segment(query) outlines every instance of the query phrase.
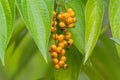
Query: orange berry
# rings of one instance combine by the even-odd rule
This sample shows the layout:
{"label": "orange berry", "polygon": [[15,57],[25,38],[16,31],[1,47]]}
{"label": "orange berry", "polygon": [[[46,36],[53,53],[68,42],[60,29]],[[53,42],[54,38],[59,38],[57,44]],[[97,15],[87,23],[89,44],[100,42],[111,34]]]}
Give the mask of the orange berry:
{"label": "orange berry", "polygon": [[72,43],[73,43],[73,40],[71,39],[68,40]]}
{"label": "orange berry", "polygon": [[68,45],[69,45],[73,44],[73,40],[71,39],[68,40]]}
{"label": "orange berry", "polygon": [[66,19],[70,17],[70,15],[67,11],[65,14],[67,15],[65,17]]}
{"label": "orange berry", "polygon": [[58,64],[58,62],[59,62],[57,58],[54,58],[53,61],[54,64]]}
{"label": "orange berry", "polygon": [[65,27],[65,23],[64,22],[60,22],[59,24],[60,28],[64,28]]}
{"label": "orange berry", "polygon": [[57,52],[52,52],[51,56],[54,58],[58,57],[58,56]]}
{"label": "orange berry", "polygon": [[63,41],[64,39],[64,35],[62,34],[61,33],[58,37],[58,41]]}
{"label": "orange berry", "polygon": [[70,16],[73,17],[75,17],[75,13],[72,11],[71,13],[70,11]]}
{"label": "orange berry", "polygon": [[57,21],[53,21],[52,23],[52,27],[56,27],[57,23]]}
{"label": "orange berry", "polygon": [[65,55],[65,51],[66,50],[62,49],[61,54],[63,57]]}
{"label": "orange berry", "polygon": [[65,63],[63,66],[64,69],[67,69],[68,67],[67,63],[66,65]]}
{"label": "orange berry", "polygon": [[64,43],[62,42],[61,41],[58,45],[59,47],[64,48]]}
{"label": "orange berry", "polygon": [[65,38],[67,40],[68,40],[72,37],[70,35],[66,35]]}
{"label": "orange berry", "polygon": [[62,61],[59,61],[60,68],[61,67],[64,65],[64,61],[60,60]]}
{"label": "orange berry", "polygon": [[53,11],[53,17],[56,17],[56,13],[57,12]]}
{"label": "orange berry", "polygon": [[62,15],[64,19],[66,17],[66,13],[64,13]]}
{"label": "orange berry", "polygon": [[70,32],[66,32],[65,39],[68,40],[71,38],[71,33]]}
{"label": "orange berry", "polygon": [[55,27],[57,25],[57,21],[54,21]]}
{"label": "orange berry", "polygon": [[69,28],[73,28],[74,26],[74,24],[72,23],[68,25]]}
{"label": "orange berry", "polygon": [[65,36],[65,39],[68,40],[71,38],[71,33],[67,32]]}
{"label": "orange berry", "polygon": [[67,41],[63,40],[62,43],[63,41],[64,45],[67,45]]}
{"label": "orange berry", "polygon": [[52,51],[56,51],[57,49],[56,45],[52,45],[51,48]]}
{"label": "orange berry", "polygon": [[66,62],[66,58],[67,57],[63,56],[61,58],[62,61]]}
{"label": "orange berry", "polygon": [[57,70],[61,68],[60,67],[59,64],[56,64],[55,67]]}
{"label": "orange berry", "polygon": [[68,7],[67,12],[72,12],[73,11],[70,7],[69,9]]}
{"label": "orange berry", "polygon": [[51,29],[51,32],[55,32],[56,30],[55,26],[54,28],[53,26]]}
{"label": "orange berry", "polygon": [[66,19],[67,23],[71,24],[72,22],[73,24],[73,18],[72,17],[68,17],[68,19]]}
{"label": "orange berry", "polygon": [[61,47],[58,47],[57,50],[58,53],[61,53],[62,49]]}
{"label": "orange berry", "polygon": [[70,35],[71,37],[71,33],[70,32],[66,32],[66,35]]}
{"label": "orange berry", "polygon": [[56,40],[58,39],[58,34],[53,34],[53,39]]}
{"label": "orange berry", "polygon": [[62,16],[63,18],[62,14],[60,14],[56,17],[61,20],[62,20]]}
{"label": "orange berry", "polygon": [[73,21],[74,23],[78,21],[77,20],[76,18],[73,18]]}

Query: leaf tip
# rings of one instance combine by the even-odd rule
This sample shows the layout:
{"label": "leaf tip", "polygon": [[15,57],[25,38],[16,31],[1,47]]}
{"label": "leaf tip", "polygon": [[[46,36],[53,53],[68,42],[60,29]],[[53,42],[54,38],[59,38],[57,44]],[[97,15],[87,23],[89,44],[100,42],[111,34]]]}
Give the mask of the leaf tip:
{"label": "leaf tip", "polygon": [[48,61],[46,56],[45,58],[44,58],[46,63],[48,64]]}
{"label": "leaf tip", "polygon": [[4,56],[5,55],[1,56],[1,61],[4,67],[5,65]]}
{"label": "leaf tip", "polygon": [[88,57],[88,55],[85,55],[85,57],[83,62],[84,66],[87,61]]}
{"label": "leaf tip", "polygon": [[46,63],[48,63],[47,55],[46,54],[44,55],[42,54],[43,57]]}

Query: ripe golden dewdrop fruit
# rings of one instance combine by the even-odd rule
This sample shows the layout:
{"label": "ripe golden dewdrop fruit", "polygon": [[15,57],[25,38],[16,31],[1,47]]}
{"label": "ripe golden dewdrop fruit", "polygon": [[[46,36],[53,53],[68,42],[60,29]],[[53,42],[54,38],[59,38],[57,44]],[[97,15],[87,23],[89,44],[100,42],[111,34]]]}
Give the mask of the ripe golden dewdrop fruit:
{"label": "ripe golden dewdrop fruit", "polygon": [[72,44],[73,44],[73,40],[71,39],[70,38],[68,42]]}
{"label": "ripe golden dewdrop fruit", "polygon": [[73,35],[69,32],[66,32],[66,35],[72,36]]}
{"label": "ripe golden dewdrop fruit", "polygon": [[65,40],[62,41],[66,47],[67,44],[67,41]]}
{"label": "ripe golden dewdrop fruit", "polygon": [[56,30],[55,26],[54,28],[53,26],[51,29],[51,32],[55,32]]}
{"label": "ripe golden dewdrop fruit", "polygon": [[56,17],[56,13],[57,12],[53,11],[53,17]]}
{"label": "ripe golden dewdrop fruit", "polygon": [[52,51],[56,51],[57,49],[56,45],[52,45],[51,48]]}
{"label": "ripe golden dewdrop fruit", "polygon": [[54,57],[53,62],[55,65],[59,63],[58,59],[56,57],[55,59]]}
{"label": "ripe golden dewdrop fruit", "polygon": [[74,26],[74,24],[72,23],[68,25],[69,28],[73,28]]}
{"label": "ripe golden dewdrop fruit", "polygon": [[64,48],[64,43],[62,42],[61,41],[58,45],[59,47]]}
{"label": "ripe golden dewdrop fruit", "polygon": [[75,13],[72,11],[71,10],[70,15],[71,17],[75,17]]}
{"label": "ripe golden dewdrop fruit", "polygon": [[62,19],[62,15],[60,14],[56,17],[61,20]]}
{"label": "ripe golden dewdrop fruit", "polygon": [[74,23],[78,21],[77,20],[76,18],[73,18],[73,21]]}
{"label": "ripe golden dewdrop fruit", "polygon": [[52,27],[56,27],[57,23],[57,21],[52,21]]}
{"label": "ripe golden dewdrop fruit", "polygon": [[74,11],[70,8],[66,10],[68,11],[66,12],[69,12]]}
{"label": "ripe golden dewdrop fruit", "polygon": [[60,54],[63,56],[65,55],[65,50],[63,48]]}
{"label": "ripe golden dewdrop fruit", "polygon": [[59,24],[60,28],[64,28],[65,27],[65,23],[64,22],[60,22]]}
{"label": "ripe golden dewdrop fruit", "polygon": [[59,64],[61,68],[64,64],[64,61],[60,60],[59,63]]}
{"label": "ripe golden dewdrop fruit", "polygon": [[52,52],[51,56],[54,58],[57,58],[58,56],[57,52]]}
{"label": "ripe golden dewdrop fruit", "polygon": [[66,58],[67,57],[63,56],[61,58],[62,61],[66,62]]}
{"label": "ripe golden dewdrop fruit", "polygon": [[69,17],[66,19],[67,23],[71,24],[73,22],[73,18],[71,17]]}
{"label": "ripe golden dewdrop fruit", "polygon": [[62,34],[61,33],[58,37],[58,41],[60,42],[64,40],[64,35]]}
{"label": "ripe golden dewdrop fruit", "polygon": [[62,49],[61,47],[58,47],[57,50],[58,53],[61,53]]}
{"label": "ripe golden dewdrop fruit", "polygon": [[71,34],[66,34],[65,37],[66,41],[67,40],[71,39]]}
{"label": "ripe golden dewdrop fruit", "polygon": [[67,11],[66,14],[65,19],[66,17],[66,19],[70,17],[70,15]]}
{"label": "ripe golden dewdrop fruit", "polygon": [[55,67],[57,70],[61,68],[60,67],[59,64],[56,64]]}
{"label": "ripe golden dewdrop fruit", "polygon": [[[51,27],[52,37],[55,42],[54,43],[56,44],[51,45],[49,52],[51,53],[51,58],[52,58],[55,69],[57,70],[61,68],[66,69],[68,68],[68,65],[66,64],[67,58],[65,55],[66,55],[66,50],[70,49],[70,48],[73,43],[72,34],[69,32],[68,31],[74,27],[75,23],[76,21],[77,23],[77,20],[75,16],[76,15],[74,11],[73,12],[72,8],[68,8],[65,13],[65,11],[63,11],[58,14],[54,11],[53,12],[52,29]],[[58,34],[57,30],[58,32],[60,28],[61,31],[58,35],[57,32]],[[58,29],[57,27],[58,25]]]}
{"label": "ripe golden dewdrop fruit", "polygon": [[53,34],[53,39],[56,40],[58,39],[58,34]]}

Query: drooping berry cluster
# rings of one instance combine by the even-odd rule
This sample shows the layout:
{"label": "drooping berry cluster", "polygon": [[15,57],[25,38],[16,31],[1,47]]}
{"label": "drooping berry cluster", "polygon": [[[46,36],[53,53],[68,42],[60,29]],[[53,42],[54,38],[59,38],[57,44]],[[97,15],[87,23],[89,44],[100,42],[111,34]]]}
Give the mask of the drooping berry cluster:
{"label": "drooping berry cluster", "polygon": [[[66,63],[66,59],[67,61],[65,54],[66,54],[66,50],[68,50],[73,43],[73,40],[71,38],[72,34],[69,32],[68,31],[69,28],[73,28],[74,27],[74,23],[76,22],[75,14],[71,8],[70,8],[65,12],[61,12],[61,13],[57,15],[55,11],[53,13],[53,19],[51,31],[52,33],[52,37],[55,41],[55,44],[52,45],[50,49],[50,51],[53,61],[55,68],[58,69],[62,68],[66,69],[68,66]],[[59,34],[57,34],[57,29],[56,24],[57,26],[57,20],[59,23],[58,27],[59,26],[58,30],[59,28],[61,31],[61,33]]]}

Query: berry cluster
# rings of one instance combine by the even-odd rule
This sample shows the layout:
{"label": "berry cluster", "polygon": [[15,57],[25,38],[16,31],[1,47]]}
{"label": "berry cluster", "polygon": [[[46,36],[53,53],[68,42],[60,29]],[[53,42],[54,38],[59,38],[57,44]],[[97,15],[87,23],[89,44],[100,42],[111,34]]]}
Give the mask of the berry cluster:
{"label": "berry cluster", "polygon": [[75,14],[73,10],[71,8],[67,9],[67,12],[63,13],[65,12],[61,12],[57,17],[60,21],[59,25],[61,29],[61,30],[65,31],[63,30],[67,31],[67,28],[73,28],[74,26],[75,21],[76,22]]}
{"label": "berry cluster", "polygon": [[[58,69],[62,68],[66,69],[68,66],[66,63],[66,58],[65,53],[66,55],[66,50],[68,50],[73,43],[73,40],[71,38],[72,34],[69,32],[68,31],[69,28],[73,28],[74,27],[74,23],[76,22],[75,14],[71,8],[70,8],[65,12],[61,12],[61,13],[57,15],[55,11],[53,13],[53,19],[51,31],[53,33],[52,37],[55,41],[55,44],[52,45],[50,49],[50,51],[53,61],[55,68]],[[57,30],[56,25],[57,25],[57,21],[59,21],[59,26],[58,24],[59,28],[58,29],[60,28],[61,32],[60,34],[57,34]]]}

